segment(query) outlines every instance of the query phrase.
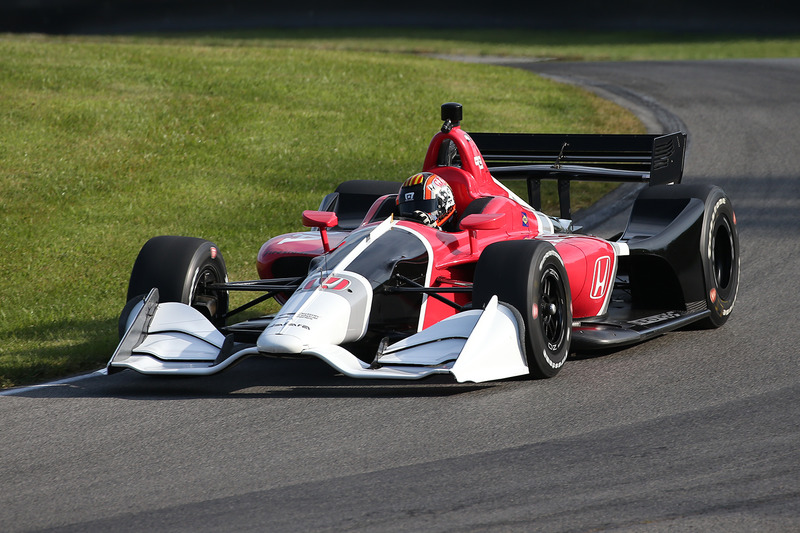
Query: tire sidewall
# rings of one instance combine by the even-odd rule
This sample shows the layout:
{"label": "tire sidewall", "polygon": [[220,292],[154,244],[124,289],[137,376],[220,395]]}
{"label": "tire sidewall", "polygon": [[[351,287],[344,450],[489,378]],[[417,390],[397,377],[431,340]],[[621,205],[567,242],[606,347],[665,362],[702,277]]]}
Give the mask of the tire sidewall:
{"label": "tire sidewall", "polygon": [[[532,361],[538,368],[538,373],[545,377],[552,377],[560,370],[567,358],[571,342],[571,297],[567,275],[562,259],[555,249],[551,246],[552,250],[544,251],[537,267],[531,269],[532,276],[531,289],[532,295],[540,296],[537,300],[532,299],[527,318],[528,336],[528,355],[529,367]],[[546,316],[540,307],[537,317],[533,317],[533,307],[540,304],[544,280],[549,277],[554,282],[560,283],[560,297],[563,301],[558,306],[558,312],[562,314],[561,323],[561,331],[557,336],[558,340],[555,345],[551,344],[544,332]]]}
{"label": "tire sidewall", "polygon": [[[226,267],[221,254],[214,244],[206,240],[202,245],[198,246],[187,269],[181,294],[181,302],[190,305],[196,296],[196,291],[198,287],[200,278],[205,272],[211,272],[216,282],[228,282]],[[228,293],[221,293],[220,304],[224,304],[223,308],[227,311]]]}
{"label": "tire sidewall", "polygon": [[[740,255],[739,242],[734,211],[730,200],[720,188],[714,188],[707,198],[700,244],[705,286],[705,298],[710,314],[707,324],[717,328],[726,322],[734,306],[738,290],[740,271]],[[715,262],[720,262],[724,265],[722,279],[717,279]],[[728,251],[732,256],[727,257]]]}
{"label": "tire sidewall", "polygon": [[134,308],[145,299],[146,295],[142,294],[129,299],[123,308],[118,319],[118,335],[121,340],[129,327],[128,320]]}

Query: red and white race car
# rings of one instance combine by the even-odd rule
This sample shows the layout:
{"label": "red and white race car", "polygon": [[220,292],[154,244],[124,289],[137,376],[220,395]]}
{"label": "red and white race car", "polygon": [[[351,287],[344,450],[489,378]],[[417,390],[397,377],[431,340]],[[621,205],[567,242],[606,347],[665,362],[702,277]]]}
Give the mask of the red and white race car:
{"label": "red and white race car", "polygon": [[[450,102],[442,106],[443,126],[431,141],[420,173],[403,182],[347,181],[323,199],[319,210],[303,212],[303,223],[311,230],[270,238],[257,253],[259,280],[229,282],[223,257],[216,245],[201,238],[158,236],[145,243],[132,269],[126,306],[120,319],[121,342],[108,364],[109,373],[128,368],[147,374],[210,375],[248,356],[318,357],[348,377],[412,379],[448,372],[459,381],[480,382],[527,374],[539,377],[554,377],[571,352],[623,347],[696,322],[708,327],[722,326],[734,306],[739,280],[739,246],[733,205],[719,187],[681,184],[686,136],[681,132],[665,135],[602,135],[470,134],[461,129],[462,107]],[[574,231],[569,220],[569,183],[573,180],[649,182],[635,200],[625,232],[610,240]],[[541,179],[557,179],[562,217],[550,217],[539,211]],[[277,314],[230,324],[230,317],[273,296],[283,305]],[[229,311],[229,291],[254,291],[262,293],[249,304]],[[528,201],[521,199],[499,180],[524,179],[528,185]]]}

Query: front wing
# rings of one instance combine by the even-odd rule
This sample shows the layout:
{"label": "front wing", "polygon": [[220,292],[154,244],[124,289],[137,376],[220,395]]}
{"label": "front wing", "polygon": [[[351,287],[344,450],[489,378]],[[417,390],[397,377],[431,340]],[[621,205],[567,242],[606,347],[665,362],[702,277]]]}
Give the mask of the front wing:
{"label": "front wing", "polygon": [[[523,342],[524,326],[517,312],[493,297],[483,310],[469,310],[450,317],[414,335],[380,349],[371,363],[366,363],[340,345],[307,345],[296,356],[311,356],[319,358],[343,374],[355,378],[382,379],[419,379],[435,374],[450,373],[460,382],[482,382],[528,374]],[[109,373],[129,368],[144,374],[199,375],[215,374],[248,357],[256,355],[281,355],[262,352],[254,345],[233,343],[233,336],[226,337],[196,310],[187,305],[171,302],[158,304],[158,289],[153,289],[143,302],[134,309],[126,332],[107,366]]]}

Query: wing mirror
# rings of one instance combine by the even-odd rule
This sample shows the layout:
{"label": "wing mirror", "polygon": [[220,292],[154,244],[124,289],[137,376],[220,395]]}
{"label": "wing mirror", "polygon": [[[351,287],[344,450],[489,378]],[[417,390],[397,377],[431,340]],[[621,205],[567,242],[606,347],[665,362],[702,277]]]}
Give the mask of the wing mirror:
{"label": "wing mirror", "polygon": [[321,211],[305,210],[302,215],[303,226],[317,228],[320,230],[323,247],[325,253],[329,253],[330,249],[327,230],[338,224],[338,218],[336,213],[328,211]]}
{"label": "wing mirror", "polygon": [[469,215],[462,220],[460,224],[462,229],[469,231],[470,253],[471,255],[475,254],[477,247],[477,230],[495,230],[500,229],[505,225],[506,217],[505,213],[488,213],[486,214],[475,214]]}
{"label": "wing mirror", "polygon": [[472,231],[477,230],[493,230],[502,228],[505,222],[505,213],[492,213],[488,214],[474,214],[466,216],[461,222],[461,228]]}

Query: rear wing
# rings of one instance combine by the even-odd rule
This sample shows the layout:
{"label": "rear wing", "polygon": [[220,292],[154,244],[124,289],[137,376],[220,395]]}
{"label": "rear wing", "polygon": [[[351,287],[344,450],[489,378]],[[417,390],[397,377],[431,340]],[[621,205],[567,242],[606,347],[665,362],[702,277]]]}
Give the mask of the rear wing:
{"label": "rear wing", "polygon": [[527,181],[529,202],[536,210],[541,209],[541,196],[540,185],[542,179],[557,179],[561,218],[570,219],[570,181],[598,181],[643,182],[653,185],[679,183],[682,178],[687,135],[682,132],[661,135],[643,134],[629,135],[577,134],[470,133],[491,173],[499,179],[523,179]]}

